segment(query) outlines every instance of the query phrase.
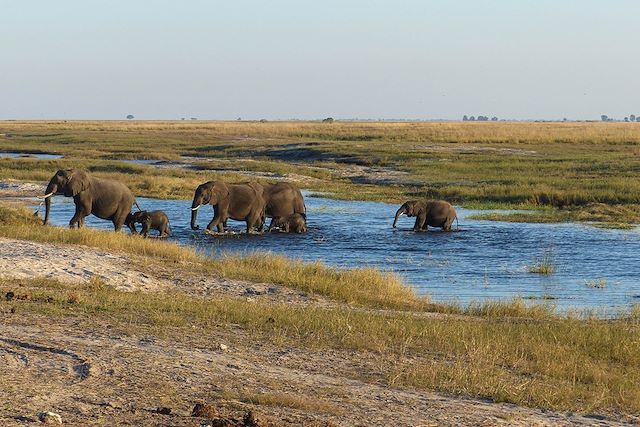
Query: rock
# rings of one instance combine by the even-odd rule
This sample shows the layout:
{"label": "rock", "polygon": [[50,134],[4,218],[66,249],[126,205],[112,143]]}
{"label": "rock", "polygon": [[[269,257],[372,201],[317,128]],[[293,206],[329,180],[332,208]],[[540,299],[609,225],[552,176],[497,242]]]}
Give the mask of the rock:
{"label": "rock", "polygon": [[222,343],[221,342],[218,346],[219,349],[223,351],[228,351],[229,347],[226,345]]}
{"label": "rock", "polygon": [[6,301],[11,301],[13,300],[15,296],[14,292],[9,291],[9,292],[6,293],[5,296]]}
{"label": "rock", "polygon": [[218,415],[216,410],[214,406],[209,404],[203,403],[196,403],[193,409],[191,416],[194,417],[213,418]]}
{"label": "rock", "polygon": [[210,422],[211,427],[236,427],[237,425],[237,421],[232,419],[226,418],[216,418],[218,419],[214,419]]}
{"label": "rock", "polygon": [[155,411],[159,414],[165,415],[169,415],[172,413],[172,409],[167,407],[158,407]]}
{"label": "rock", "polygon": [[53,412],[45,411],[46,412],[41,412],[38,417],[41,422],[45,424],[56,424],[61,425],[63,424],[61,416],[58,414]]}
{"label": "rock", "polygon": [[270,425],[268,421],[264,419],[258,417],[253,411],[249,410],[245,414],[243,418],[243,422],[242,427],[267,427]]}

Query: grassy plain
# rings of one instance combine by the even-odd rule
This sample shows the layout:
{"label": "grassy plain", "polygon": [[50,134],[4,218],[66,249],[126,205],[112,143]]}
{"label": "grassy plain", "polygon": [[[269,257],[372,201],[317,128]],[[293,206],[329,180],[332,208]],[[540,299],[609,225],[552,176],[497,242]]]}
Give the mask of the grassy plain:
{"label": "grassy plain", "polygon": [[[38,121],[34,122],[0,122],[0,151],[53,152],[64,154],[65,159],[43,162],[27,159],[0,159],[0,179],[47,180],[57,168],[73,166],[87,168],[96,175],[117,178],[127,183],[136,194],[164,198],[190,198],[197,183],[218,177],[232,181],[277,179],[283,176],[296,181],[304,188],[332,193],[337,198],[394,201],[421,197],[440,198],[471,207],[537,209],[532,214],[507,216],[506,220],[547,222],[572,220],[605,223],[622,228],[640,222],[640,183],[637,179],[640,150],[640,123],[358,123],[352,122],[325,124],[310,122],[203,122]],[[188,168],[159,168],[121,163],[126,159],[152,159],[176,161],[184,156],[191,157]],[[487,219],[505,219],[494,214]]]}
{"label": "grassy plain", "polygon": [[558,315],[550,306],[529,306],[521,300],[468,305],[464,307],[430,303],[428,299],[418,298],[395,277],[370,270],[337,270],[318,264],[307,264],[269,255],[256,255],[245,258],[205,259],[189,249],[172,244],[94,230],[72,230],[38,225],[27,210],[3,206],[0,210],[0,236],[45,242],[83,244],[132,255],[132,262],[159,263],[178,272],[185,271],[277,284],[328,297],[334,304],[303,306],[294,304],[254,301],[222,295],[203,297],[175,291],[151,293],[121,292],[106,286],[99,280],[83,285],[70,285],[47,280],[0,281],[0,293],[13,292],[21,298],[18,303],[0,302],[12,306],[16,313],[44,316],[52,321],[59,317],[85,322],[108,322],[128,334],[154,334],[172,341],[196,335],[204,344],[215,331],[239,328],[255,340],[288,349],[299,348],[308,351],[335,350],[348,352],[357,360],[364,356],[377,360],[376,366],[364,365],[348,374],[362,380],[394,387],[406,387],[488,398],[496,401],[549,409],[634,415],[640,411],[640,314],[637,309],[608,320],[577,314]]}

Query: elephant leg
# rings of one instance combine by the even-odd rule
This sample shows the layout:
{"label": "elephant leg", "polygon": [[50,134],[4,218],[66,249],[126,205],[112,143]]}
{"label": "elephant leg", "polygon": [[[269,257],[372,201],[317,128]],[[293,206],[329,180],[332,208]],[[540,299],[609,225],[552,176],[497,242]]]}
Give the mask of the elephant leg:
{"label": "elephant leg", "polygon": [[209,223],[206,228],[208,229],[206,230],[212,231],[214,227],[216,227],[218,232],[223,233],[224,233],[225,228],[224,227],[224,223],[226,222],[226,218],[225,220],[220,220],[222,219],[218,216],[214,216],[214,217]]}
{"label": "elephant leg", "polygon": [[84,226],[84,219],[90,212],[90,210],[87,211],[86,207],[85,207],[81,205],[76,205],[76,210],[74,215],[71,219],[69,223],[69,228],[73,228],[77,225],[79,229],[83,224]]}
{"label": "elephant leg", "polygon": [[414,225],[414,231],[426,231],[428,228],[427,223],[426,225],[427,216],[426,212],[423,211],[418,214]]}

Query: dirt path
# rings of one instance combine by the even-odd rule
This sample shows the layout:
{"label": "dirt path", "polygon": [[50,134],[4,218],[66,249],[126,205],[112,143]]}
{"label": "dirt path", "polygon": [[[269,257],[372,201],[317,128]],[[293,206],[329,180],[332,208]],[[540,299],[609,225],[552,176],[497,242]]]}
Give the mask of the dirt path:
{"label": "dirt path", "polygon": [[[279,344],[232,325],[220,325],[207,329],[206,334],[186,327],[177,333],[119,327],[87,317],[46,316],[12,309],[13,305],[0,300],[0,425],[25,425],[35,421],[40,410],[60,413],[66,425],[152,425],[199,426],[201,420],[190,417],[192,406],[199,401],[213,403],[222,415],[240,417],[249,407],[276,421],[274,425],[458,426],[462,425],[513,426],[552,425],[623,425],[611,420],[521,407],[404,388],[392,388],[367,378],[362,372],[376,372],[384,362],[376,354],[343,350],[312,350]],[[168,271],[133,268],[127,257],[90,248],[0,239],[0,271],[3,277],[49,277],[64,281],[84,282],[97,275],[109,285],[128,290],[162,291],[168,287],[182,290],[200,294],[272,299],[279,302],[320,304],[324,301],[281,287],[203,277],[193,273],[179,280]],[[159,415],[154,409],[164,406],[172,408],[172,415]]]}
{"label": "dirt path", "polygon": [[[5,326],[0,336],[0,400],[5,404],[0,409],[0,422],[4,425],[21,424],[24,419],[34,418],[39,411],[48,410],[62,414],[66,424],[75,425],[101,424],[107,419],[111,425],[128,424],[190,426],[199,425],[189,414],[195,402],[215,402],[221,413],[235,414],[256,406],[246,402],[271,399],[276,406],[262,405],[257,410],[284,425],[322,425],[328,420],[338,425],[421,426],[499,425],[510,426],[559,425],[623,425],[611,421],[568,414],[549,412],[471,399],[460,398],[428,392],[394,389],[352,379],[344,373],[349,371],[348,355],[341,352],[313,353],[295,349],[278,349],[270,345],[248,346],[242,342],[252,342],[241,331],[221,332],[209,346],[194,346],[188,342],[166,342],[156,337],[145,335],[122,335],[104,325],[86,326],[66,323],[48,324],[45,332],[41,326],[27,325],[15,317],[2,319]],[[174,415],[166,416],[153,413],[158,406],[170,407]],[[218,348],[220,341],[230,346],[226,352]]]}

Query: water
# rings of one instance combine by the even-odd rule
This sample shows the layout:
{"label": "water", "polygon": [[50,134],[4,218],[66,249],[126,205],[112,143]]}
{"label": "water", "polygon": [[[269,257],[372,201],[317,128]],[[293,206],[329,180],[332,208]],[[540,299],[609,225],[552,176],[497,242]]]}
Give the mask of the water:
{"label": "water", "polygon": [[[416,233],[410,231],[415,218],[400,217],[396,231],[391,226],[397,205],[372,202],[339,201],[306,196],[309,232],[303,235],[283,234],[209,236],[201,232],[213,215],[210,206],[200,208],[198,222],[202,230],[190,230],[190,201],[171,201],[137,198],[141,207],[147,210],[162,209],[169,215],[174,235],[171,239],[185,245],[192,245],[206,254],[217,256],[224,252],[270,251],[308,260],[321,260],[328,264],[341,267],[356,267],[369,266],[395,272],[421,293],[428,293],[437,301],[461,302],[504,299],[520,296],[539,302],[547,295],[556,299],[546,301],[564,309],[572,307],[616,310],[640,302],[640,231],[605,230],[578,224],[530,224],[467,220],[468,215],[477,212],[458,208],[461,231],[449,233],[439,231]],[[71,199],[58,196],[53,199],[51,223],[65,226],[75,210]],[[544,276],[528,272],[528,268],[550,251],[557,271],[552,276]],[[110,229],[112,223],[89,216],[86,222],[88,226]],[[244,232],[244,223],[229,220],[229,226],[238,233]],[[589,287],[587,282],[594,282],[605,279],[604,288]]]}
{"label": "water", "polygon": [[50,153],[38,153],[16,152],[0,152],[0,158],[33,158],[41,160],[48,160],[59,159],[63,157],[62,155]]}

